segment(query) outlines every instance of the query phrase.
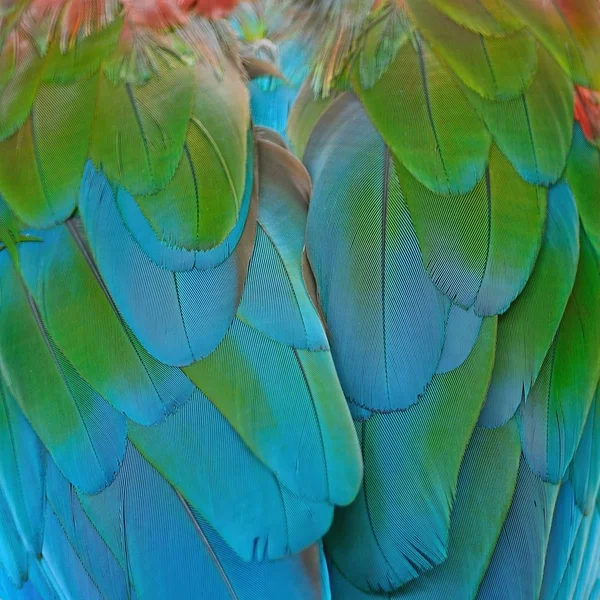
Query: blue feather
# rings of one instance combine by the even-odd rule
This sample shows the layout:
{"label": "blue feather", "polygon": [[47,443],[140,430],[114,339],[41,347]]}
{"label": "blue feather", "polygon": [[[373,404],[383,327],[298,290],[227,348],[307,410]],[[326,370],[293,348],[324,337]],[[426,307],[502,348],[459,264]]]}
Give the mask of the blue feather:
{"label": "blue feather", "polygon": [[183,498],[139,453],[133,446],[129,445],[123,466],[113,484],[101,493],[93,496],[79,495],[83,508],[120,564],[125,565],[137,597],[147,600],[174,598],[206,598],[212,600],[256,600],[278,600],[283,597],[295,600],[319,600],[320,596],[318,575],[314,580],[308,577],[304,555],[270,563],[245,563],[227,547],[208,524],[190,508]]}
{"label": "blue feather", "polygon": [[[171,272],[154,264],[131,236],[124,224],[115,203],[115,198],[107,179],[87,163],[81,190],[80,208],[87,235],[101,274],[117,307],[136,336],[152,356],[167,364],[177,366],[187,365],[209,354],[218,344],[229,327],[237,309],[245,275],[245,260],[235,252],[226,260],[214,268],[203,271],[195,268],[189,271]],[[255,218],[250,214],[243,236],[254,237]]]}
{"label": "blue feather", "polygon": [[583,514],[575,502],[575,497],[572,485],[567,480],[561,487],[556,502],[545,561],[542,585],[540,594],[541,598],[555,599],[558,591],[580,527]]}
{"label": "blue feather", "polygon": [[37,436],[8,389],[0,377],[0,493],[4,492],[7,504],[18,531],[28,552],[37,555],[41,551],[43,523],[43,509],[46,454]]}
{"label": "blue feather", "polygon": [[393,159],[383,141],[356,99],[345,94],[332,103],[314,130],[304,155],[304,161],[312,177],[314,186],[309,211],[306,242],[308,257],[313,268],[334,359],[345,395],[352,401],[368,409],[386,411],[407,407],[416,402],[433,376],[441,354],[448,303],[438,294],[423,265],[420,249],[408,210],[401,191]]}
{"label": "blue feather", "polygon": [[280,482],[251,452],[224,417],[200,391],[196,391],[188,402],[160,424],[150,427],[144,427],[129,423],[129,437],[136,448],[220,534],[223,538],[244,560],[257,559],[273,559],[299,551],[320,538],[329,527],[333,513],[332,505],[299,499],[288,493]]}
{"label": "blue feather", "polygon": [[555,503],[559,486],[542,481],[532,472],[523,457],[520,464],[515,493],[509,511],[485,576],[479,589],[478,598],[482,600],[536,600],[541,587],[545,557]]}

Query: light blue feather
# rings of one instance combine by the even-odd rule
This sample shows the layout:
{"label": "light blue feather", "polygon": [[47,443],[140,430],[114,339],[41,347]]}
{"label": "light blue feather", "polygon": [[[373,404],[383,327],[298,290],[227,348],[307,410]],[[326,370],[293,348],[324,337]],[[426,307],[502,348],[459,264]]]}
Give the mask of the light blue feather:
{"label": "light blue feather", "polygon": [[[233,320],[241,294],[241,283],[244,279],[243,260],[238,262],[236,253],[214,268],[203,271],[195,268],[189,271],[173,272],[157,266],[134,240],[125,226],[115,203],[115,197],[108,180],[88,163],[83,178],[80,199],[80,210],[90,244],[100,272],[117,307],[136,336],[149,353],[166,364],[178,366],[186,365],[207,355],[218,345]],[[247,226],[253,220],[249,216]]]}

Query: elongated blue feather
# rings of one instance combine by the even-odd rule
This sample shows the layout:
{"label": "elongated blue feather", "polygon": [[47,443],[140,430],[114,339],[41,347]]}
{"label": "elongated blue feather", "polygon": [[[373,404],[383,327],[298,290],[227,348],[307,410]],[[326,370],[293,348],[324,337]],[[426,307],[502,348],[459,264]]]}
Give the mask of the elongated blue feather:
{"label": "elongated blue feather", "polygon": [[[118,600],[133,596],[129,588],[125,572],[87,517],[81,506],[75,490],[59,471],[53,461],[49,461],[46,491],[48,504],[46,516],[50,515],[50,525],[46,524],[44,540],[46,558],[58,580],[62,574],[62,583],[74,598],[83,591],[76,578],[83,578],[83,586],[90,586],[97,589],[99,595],[107,600]],[[56,567],[52,566],[54,560],[61,561]],[[48,547],[53,544],[59,544],[58,548]],[[81,567],[70,563],[81,563]],[[60,555],[70,557],[65,559]],[[55,535],[57,539],[51,539]]]}
{"label": "elongated blue feather", "polygon": [[544,482],[531,471],[524,458],[521,458],[515,493],[499,539],[477,596],[478,600],[537,600],[541,586],[546,551],[558,489],[557,485]]}
{"label": "elongated blue feather", "polygon": [[407,407],[416,402],[434,373],[441,353],[447,304],[436,291],[423,265],[421,254],[410,216],[402,195],[392,156],[356,99],[347,94],[333,103],[320,120],[305,151],[304,159],[314,184],[307,226],[307,253],[313,268],[335,362],[345,394],[353,402],[369,409],[384,411]]}
{"label": "elongated blue feather", "polygon": [[582,519],[582,512],[575,502],[573,487],[567,480],[561,487],[556,502],[545,561],[540,597],[552,599],[556,597],[562,579],[576,539]]}
{"label": "elongated blue feather", "polygon": [[139,451],[186,499],[239,555],[246,560],[274,559],[301,550],[321,537],[330,525],[333,514],[332,505],[301,500],[290,494],[267,468],[251,452],[224,417],[200,391],[196,391],[190,401],[159,425],[148,427],[130,424],[129,437]]}
{"label": "elongated blue feather", "polygon": [[43,509],[46,454],[36,434],[18,406],[9,390],[0,377],[0,491],[4,493],[8,507],[22,540],[28,552],[37,555],[41,549],[43,524]]}
{"label": "elongated blue feather", "polygon": [[25,580],[27,572],[27,555],[19,534],[11,515],[4,496],[0,491],[0,567],[4,569],[13,585],[19,588]]}
{"label": "elongated blue feather", "polygon": [[51,507],[46,505],[44,541],[42,552],[44,557],[43,561],[46,567],[52,574],[57,585],[57,589],[62,596],[68,598],[77,596],[91,600],[102,600],[102,594],[79,559]]}
{"label": "elongated blue feather", "polygon": [[303,555],[272,563],[245,563],[227,547],[207,523],[191,510],[183,498],[139,453],[133,446],[129,445],[123,466],[112,486],[94,496],[79,495],[83,508],[121,565],[126,566],[137,597],[151,600],[169,598],[209,598],[213,600],[254,600],[258,598],[266,600],[278,600],[283,597],[295,600],[319,600],[321,596],[318,578],[307,577]]}

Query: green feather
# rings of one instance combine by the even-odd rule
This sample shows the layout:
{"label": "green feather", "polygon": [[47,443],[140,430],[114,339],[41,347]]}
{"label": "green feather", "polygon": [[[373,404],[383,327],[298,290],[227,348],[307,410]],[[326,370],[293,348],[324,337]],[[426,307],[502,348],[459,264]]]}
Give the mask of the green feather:
{"label": "green feather", "polygon": [[586,140],[580,126],[576,124],[573,135],[573,139],[566,167],[565,178],[573,193],[584,230],[599,256],[600,254],[600,150]]}
{"label": "green feather", "polygon": [[171,179],[181,158],[196,85],[196,78],[193,67],[187,66],[175,59],[157,58],[160,71],[145,84],[136,85],[120,81],[116,84],[103,72],[99,74],[94,125],[89,154],[97,167],[102,166],[108,178],[120,184],[133,194],[150,194],[163,188]]}
{"label": "green feather", "polygon": [[484,173],[491,141],[486,128],[464,97],[449,71],[435,56],[425,43],[416,38],[414,45],[406,41],[386,72],[371,89],[364,89],[361,84],[359,66],[355,65],[350,78],[353,87],[374,124],[395,156],[402,162],[412,175],[430,189],[440,193],[465,193],[472,189]]}
{"label": "green feather", "polygon": [[[195,97],[182,156],[173,178],[165,187],[153,195],[138,195],[135,199],[159,239],[169,245],[190,250],[208,250],[220,244],[232,230],[238,218],[244,192],[247,144],[248,112],[248,92],[237,70],[230,63],[220,81],[207,65],[197,65],[196,82],[189,69],[179,75],[190,79]],[[168,141],[167,150],[175,152],[179,142],[175,139]],[[149,97],[140,98],[141,105],[149,101]],[[162,110],[160,103],[155,101],[157,110]],[[189,93],[186,86],[184,96]]]}
{"label": "green feather", "polygon": [[432,4],[462,26],[474,32],[489,36],[503,36],[523,27],[522,23],[504,4],[501,0],[462,0],[458,3],[454,0],[427,0]]}
{"label": "green feather", "polygon": [[525,23],[549,50],[565,72],[579,84],[595,89],[600,88],[600,64],[598,60],[600,53],[600,37],[598,33],[600,26],[600,14],[596,0],[580,0],[572,3],[567,1],[511,0],[503,0],[507,7]]}
{"label": "green feather", "polygon": [[524,93],[516,98],[503,101],[488,101],[464,87],[464,90],[472,104],[483,119],[494,140],[522,177],[533,184],[549,185],[557,181],[563,172],[571,142],[573,115],[573,89],[570,81],[550,55],[541,47],[538,47],[538,65],[536,75]]}
{"label": "green feather", "polygon": [[522,31],[507,37],[488,37],[468,31],[445,15],[437,10],[428,1],[418,0],[407,0],[409,13],[414,23],[441,60],[445,61],[455,72],[465,84],[482,96],[492,99],[501,98],[511,98],[521,94],[533,78],[537,65],[536,44],[535,39],[528,31]]}
{"label": "green feather", "polygon": [[548,216],[542,246],[532,274],[523,291],[511,305],[508,311],[499,318],[496,360],[486,403],[479,422],[484,426],[496,427],[507,421],[514,413],[523,397],[527,397],[536,379],[557,331],[571,292],[575,278],[579,254],[579,225],[576,207],[568,186],[563,183],[551,188],[548,198]]}
{"label": "green feather", "polygon": [[34,101],[30,116],[16,133],[0,143],[0,149],[3,159],[0,163],[0,186],[7,202],[18,217],[27,224],[39,228],[49,227],[65,220],[74,210],[78,196],[80,181],[87,153],[93,115],[93,106],[96,90],[96,79],[92,78],[75,82],[67,85],[42,84]]}
{"label": "green feather", "polygon": [[80,489],[93,493],[107,485],[113,478],[118,468],[125,449],[125,418],[112,409],[76,372],[49,336],[36,307],[7,253],[0,253],[0,370],[21,409],[50,453],[66,476]]}
{"label": "green feather", "polygon": [[0,87],[0,140],[7,138],[15,132],[26,120],[36,95],[43,68],[43,61],[30,41],[20,37],[12,36],[1,51],[5,57],[4,73],[10,72],[10,77],[6,83]]}
{"label": "green feather", "polygon": [[20,245],[21,269],[29,292],[35,300],[49,336],[85,381],[117,409],[136,421],[146,424],[157,422],[163,418],[167,408],[162,402],[129,332],[125,330],[121,320],[105,288],[81,233],[75,221],[71,220],[66,224],[44,235],[42,242]]}
{"label": "green feather", "polygon": [[100,31],[95,31],[79,40],[64,53],[61,49],[61,44],[56,40],[51,44],[45,58],[43,81],[58,83],[69,83],[75,80],[87,77],[97,72],[104,60],[111,56],[116,48],[121,32],[123,22],[122,18],[118,18]]}
{"label": "green feather", "polygon": [[493,315],[504,311],[524,287],[533,268],[541,242],[546,209],[546,191],[524,182],[494,145],[485,175],[469,193],[460,195],[444,195],[433,192],[420,183],[401,167],[399,174],[401,184],[415,227],[423,255],[423,260],[436,286],[455,302],[465,307],[475,306],[475,312],[480,315]]}
{"label": "green feather", "polygon": [[528,397],[519,409],[519,421],[524,453],[533,471],[546,480],[557,483],[561,480],[579,443],[600,375],[600,301],[600,267],[585,233],[580,232],[581,245],[579,265],[573,289],[554,342],[547,355],[538,378]]}

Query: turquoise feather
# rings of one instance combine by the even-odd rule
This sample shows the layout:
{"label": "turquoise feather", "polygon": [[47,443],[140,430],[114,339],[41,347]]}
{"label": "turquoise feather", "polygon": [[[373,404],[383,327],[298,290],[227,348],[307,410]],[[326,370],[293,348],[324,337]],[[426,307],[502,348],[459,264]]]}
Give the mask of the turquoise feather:
{"label": "turquoise feather", "polygon": [[433,375],[441,355],[448,304],[436,291],[424,268],[418,244],[392,156],[356,99],[348,94],[335,101],[319,121],[304,154],[304,161],[313,180],[313,192],[309,212],[306,236],[307,254],[315,275],[319,298],[327,324],[333,356],[344,392],[350,401],[370,410],[385,411],[408,407],[416,402]]}

